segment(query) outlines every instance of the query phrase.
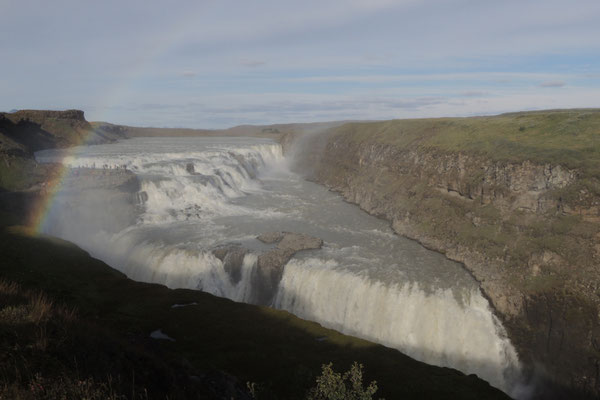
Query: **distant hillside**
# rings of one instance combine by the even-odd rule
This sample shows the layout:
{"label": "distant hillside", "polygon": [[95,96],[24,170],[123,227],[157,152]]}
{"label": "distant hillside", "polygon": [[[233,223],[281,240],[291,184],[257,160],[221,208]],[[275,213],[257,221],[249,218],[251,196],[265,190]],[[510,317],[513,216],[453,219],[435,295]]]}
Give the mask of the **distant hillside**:
{"label": "distant hillside", "polygon": [[91,122],[91,126],[97,131],[108,135],[116,135],[129,138],[136,137],[144,137],[171,136],[176,137],[199,136],[210,135],[213,131],[201,129],[169,128],[137,127],[122,125],[118,125],[105,122]]}
{"label": "distant hillside", "polygon": [[96,132],[130,138],[137,137],[181,137],[204,136],[246,136],[261,137],[277,139],[285,134],[296,133],[309,133],[319,130],[323,130],[344,124],[345,122],[294,123],[290,124],[256,125],[242,125],[220,130],[176,128],[131,127],[133,126],[117,125],[104,122],[90,122]]}

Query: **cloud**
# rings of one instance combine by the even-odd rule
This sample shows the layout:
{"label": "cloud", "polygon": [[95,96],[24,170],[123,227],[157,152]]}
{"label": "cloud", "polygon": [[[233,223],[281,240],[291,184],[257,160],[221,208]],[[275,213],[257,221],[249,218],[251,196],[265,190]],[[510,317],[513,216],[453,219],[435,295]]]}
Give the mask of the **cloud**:
{"label": "cloud", "polygon": [[387,74],[355,75],[339,75],[341,74],[323,76],[317,75],[313,76],[297,77],[289,78],[289,81],[312,83],[332,83],[339,82],[372,83],[409,82],[458,81],[471,81],[475,80],[499,83],[510,83],[520,80],[540,80],[557,81],[563,78],[571,78],[571,75],[538,72],[453,72],[451,73],[426,73]]}
{"label": "cloud", "polygon": [[[140,109],[145,110],[154,110],[156,111],[165,110],[178,108],[179,106],[171,104],[151,103],[144,103],[139,106]],[[135,106],[129,106],[133,109],[138,108]]]}
{"label": "cloud", "polygon": [[[206,125],[283,120],[366,118],[463,115],[500,112],[535,107],[598,107],[600,44],[600,0],[545,0],[517,1],[427,0],[266,0],[258,2],[182,0],[179,7],[166,8],[157,0],[122,2],[115,0],[82,4],[75,0],[35,1],[36,7],[27,6],[24,1],[10,0],[0,13],[0,48],[10,63],[0,63],[0,109],[89,107],[96,119],[164,125],[201,127]],[[200,103],[190,108],[168,108],[169,103]],[[570,94],[583,88],[590,95],[584,100]],[[135,105],[127,110],[109,108],[116,104]]]}
{"label": "cloud", "polygon": [[273,100],[266,98],[261,101],[260,95],[250,103],[246,103],[243,99],[236,104],[229,101],[222,101],[222,105],[211,105],[203,107],[203,111],[215,114],[249,114],[266,113],[291,115],[296,114],[300,117],[303,113],[322,114],[327,114],[334,118],[337,113],[341,112],[364,116],[374,111],[388,112],[392,110],[414,110],[443,103],[448,99],[441,97],[431,97],[427,96],[407,98],[353,97],[343,96],[324,98],[317,96],[309,96],[304,98],[296,99],[292,96],[283,96],[277,100]]}
{"label": "cloud", "polygon": [[424,95],[406,96],[402,88],[391,90],[384,96],[369,94],[369,90],[350,94],[310,93],[295,92],[283,93],[238,93],[206,95],[199,94],[191,101],[184,97],[165,98],[159,93],[144,103],[127,102],[125,106],[101,110],[85,109],[90,120],[101,120],[135,126],[175,126],[193,128],[223,128],[243,124],[262,124],[346,120],[383,120],[399,118],[417,118],[492,115],[501,113],[537,109],[599,107],[598,89],[593,87],[578,87],[569,85],[560,91],[560,96],[548,96],[547,89],[539,87],[519,86],[503,89],[495,88],[492,96],[461,96],[456,90],[443,96],[432,96]]}
{"label": "cloud", "polygon": [[466,91],[461,93],[460,95],[464,97],[479,97],[487,95],[489,93],[482,91],[478,91],[472,90],[474,91]]}
{"label": "cloud", "polygon": [[266,61],[245,59],[241,61],[241,65],[245,66],[246,67],[253,68],[265,65],[267,63],[265,62]]}
{"label": "cloud", "polygon": [[180,76],[186,78],[193,78],[197,76],[198,75],[196,72],[192,71],[183,71],[179,73]]}
{"label": "cloud", "polygon": [[563,87],[567,84],[563,81],[547,81],[543,82],[539,85],[540,87],[551,88]]}

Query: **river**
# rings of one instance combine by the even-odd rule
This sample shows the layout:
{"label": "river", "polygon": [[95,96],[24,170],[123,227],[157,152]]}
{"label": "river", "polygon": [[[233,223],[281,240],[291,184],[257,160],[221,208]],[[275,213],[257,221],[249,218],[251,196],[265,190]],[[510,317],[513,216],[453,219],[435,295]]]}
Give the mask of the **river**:
{"label": "river", "polygon": [[[290,170],[290,160],[283,155],[281,146],[271,140],[255,138],[202,137],[198,138],[136,138],[112,144],[81,147],[67,153],[57,150],[38,151],[36,158],[41,162],[60,162],[71,168],[127,169],[135,173],[140,183],[136,207],[123,208],[131,215],[112,224],[96,223],[121,214],[118,203],[95,198],[92,206],[74,202],[67,193],[58,193],[44,228],[45,232],[74,242],[134,280],[164,284],[169,287],[197,289],[237,301],[254,303],[258,297],[251,278],[255,272],[257,255],[270,248],[255,238],[263,232],[284,231],[312,235],[325,241],[321,249],[300,251],[286,265],[281,280],[266,305],[287,310],[302,318],[313,320],[325,326],[396,348],[421,361],[476,374],[510,394],[517,383],[519,372],[518,357],[503,328],[473,279],[460,265],[410,240],[395,235],[386,221],[370,216],[355,206],[344,202],[340,196]],[[235,277],[226,271],[221,260],[213,255],[213,249],[232,243],[252,250],[243,258],[240,276]]]}

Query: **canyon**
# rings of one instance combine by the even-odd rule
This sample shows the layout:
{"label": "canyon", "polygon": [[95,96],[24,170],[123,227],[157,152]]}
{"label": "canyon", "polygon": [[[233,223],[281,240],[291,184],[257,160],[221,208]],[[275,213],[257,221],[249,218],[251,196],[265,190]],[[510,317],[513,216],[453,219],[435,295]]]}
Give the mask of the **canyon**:
{"label": "canyon", "polygon": [[[39,188],[52,172],[50,166],[31,161],[31,143],[15,134],[18,125],[25,125],[40,138],[33,150],[82,144],[84,137],[95,137],[90,143],[104,143],[136,136],[255,136],[271,138],[280,143],[287,158],[293,160],[292,168],[309,180],[324,185],[367,212],[385,220],[398,235],[414,240],[460,264],[475,280],[517,350],[529,388],[528,396],[536,398],[596,397],[600,390],[599,372],[600,354],[599,336],[600,234],[600,110],[556,110],[552,111],[508,114],[493,117],[281,125],[262,127],[243,126],[223,131],[168,130],[124,127],[102,123],[83,124],[83,112],[63,117],[80,121],[69,126],[48,122],[57,115],[28,112],[19,117],[0,115],[0,132],[10,132],[2,137],[4,187],[14,187],[26,181],[29,188]],[[223,261],[241,257],[238,248],[228,248],[215,255]],[[141,188],[129,183],[121,190],[131,194]],[[27,174],[14,170],[16,165],[26,165]],[[72,131],[74,126],[78,134],[61,135],[59,130]],[[131,177],[121,175],[116,181],[129,181]],[[10,200],[14,195],[7,192],[2,197]]]}

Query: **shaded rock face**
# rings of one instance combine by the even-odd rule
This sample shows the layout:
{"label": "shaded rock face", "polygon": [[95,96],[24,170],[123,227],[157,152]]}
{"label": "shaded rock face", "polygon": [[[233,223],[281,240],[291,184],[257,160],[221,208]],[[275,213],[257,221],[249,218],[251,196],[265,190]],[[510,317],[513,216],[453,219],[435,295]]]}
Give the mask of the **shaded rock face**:
{"label": "shaded rock face", "polygon": [[91,125],[85,120],[83,111],[79,110],[56,111],[36,110],[22,110],[14,113],[0,113],[0,133],[7,136],[16,142],[22,145],[31,153],[40,150],[59,147],[66,147],[81,143],[84,138],[92,131]]}
{"label": "shaded rock face", "polygon": [[[559,165],[500,162],[465,153],[447,153],[431,149],[413,149],[371,141],[354,142],[346,136],[333,134],[318,138],[313,153],[305,142],[305,151],[297,152],[297,165],[312,164],[310,179],[326,185],[371,214],[388,219],[398,234],[417,240],[427,247],[442,252],[451,259],[461,262],[480,284],[482,291],[497,311],[530,374],[540,376],[544,386],[559,388],[563,393],[600,394],[600,319],[600,268],[599,234],[600,230],[599,198],[579,186],[578,172]],[[540,390],[540,397],[549,394]]]}
{"label": "shaded rock face", "polygon": [[245,255],[249,252],[248,249],[235,245],[231,245],[213,250],[213,255],[222,261],[225,270],[229,275],[233,284],[237,284],[241,279],[242,271],[242,267]]}
{"label": "shaded rock face", "polygon": [[116,128],[101,126],[95,128],[85,119],[83,111],[79,110],[53,111],[47,110],[22,110],[12,113],[0,113],[0,144],[4,135],[27,152],[31,154],[36,151],[53,148],[63,148],[75,145],[109,143],[119,139],[126,138],[126,133]]}
{"label": "shaded rock face", "polygon": [[193,163],[190,163],[186,164],[186,171],[191,174],[194,174],[195,172],[195,168]]}
{"label": "shaded rock face", "polygon": [[[251,278],[251,282],[253,290],[253,303],[266,305],[270,304],[276,292],[286,264],[298,251],[321,248],[323,244],[322,239],[303,234],[284,232],[268,232],[260,235],[256,238],[266,244],[276,244],[274,248],[258,255],[256,268]],[[212,252],[214,256],[222,261],[224,269],[228,273],[233,284],[237,284],[241,280],[244,257],[251,251],[239,245],[233,244],[214,249]]]}
{"label": "shaded rock face", "polygon": [[52,178],[59,166],[41,165],[34,160],[34,152],[54,148],[63,148],[83,144],[91,144],[108,143],[125,137],[124,132],[117,130],[106,130],[102,127],[95,129],[85,120],[83,111],[78,110],[56,111],[34,110],[23,110],[10,113],[0,113],[0,189],[17,190],[27,190]]}
{"label": "shaded rock face", "polygon": [[318,249],[322,248],[323,242],[321,239],[307,235],[287,232],[270,232],[258,236],[257,239],[267,244],[271,244],[278,243],[275,248],[258,256],[257,264],[256,279],[255,283],[258,290],[258,300],[259,304],[269,304],[276,292],[277,287],[283,274],[284,267],[294,254],[301,250]]}

